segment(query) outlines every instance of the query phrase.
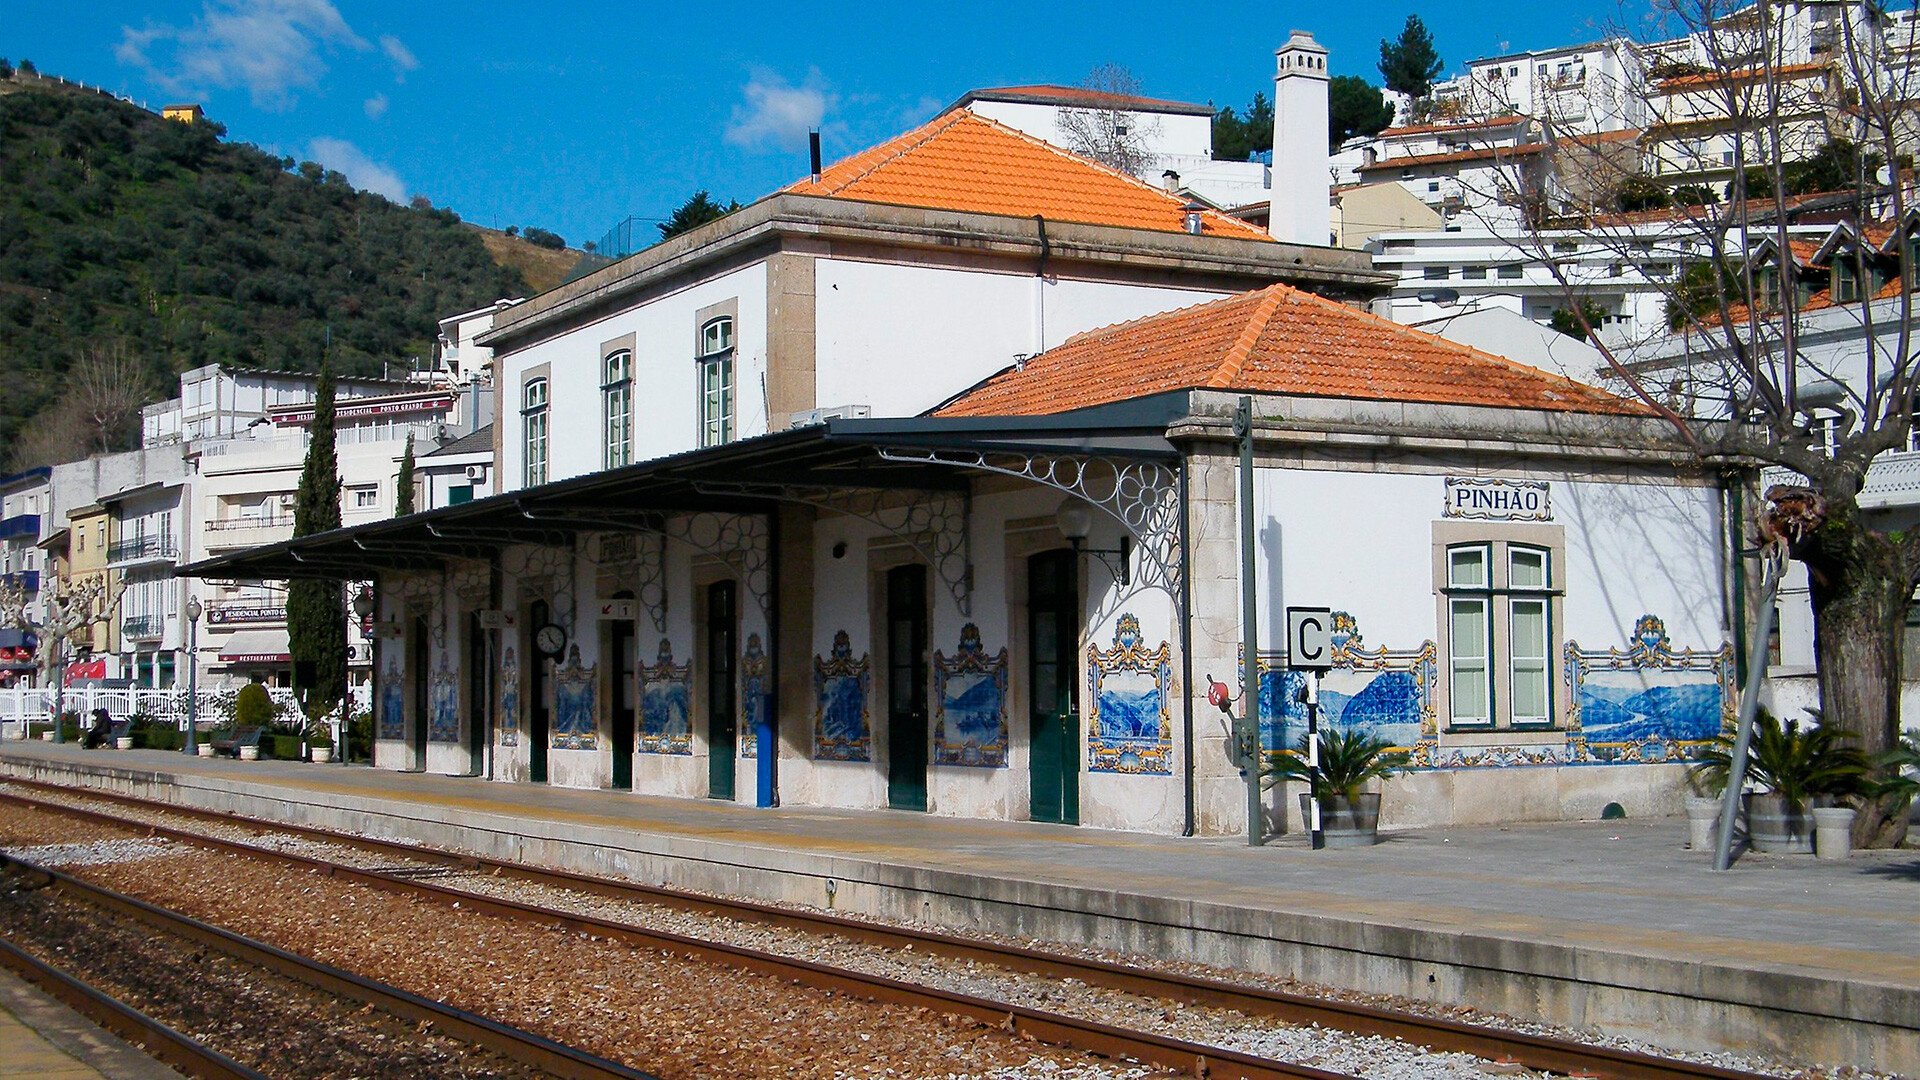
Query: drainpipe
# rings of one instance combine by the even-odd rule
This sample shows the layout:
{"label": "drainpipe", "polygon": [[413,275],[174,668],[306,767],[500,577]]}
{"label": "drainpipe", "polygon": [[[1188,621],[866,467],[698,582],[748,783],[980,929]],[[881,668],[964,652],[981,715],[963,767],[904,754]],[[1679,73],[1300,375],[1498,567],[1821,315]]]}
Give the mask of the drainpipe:
{"label": "drainpipe", "polygon": [[1031,351],[1034,356],[1045,351],[1045,298],[1046,278],[1051,249],[1044,216],[1037,214],[1032,217],[1036,225],[1038,240],[1040,249],[1035,279],[1033,343]]}
{"label": "drainpipe", "polygon": [[1190,580],[1191,576],[1191,561],[1189,556],[1190,521],[1189,462],[1183,449],[1179,465],[1179,511],[1178,534],[1181,577],[1180,600],[1182,615],[1180,630],[1183,662],[1184,708],[1183,748],[1184,752],[1183,787],[1184,813],[1183,836],[1190,837],[1196,833],[1195,804],[1196,768],[1193,693],[1195,685],[1192,653],[1193,621]]}

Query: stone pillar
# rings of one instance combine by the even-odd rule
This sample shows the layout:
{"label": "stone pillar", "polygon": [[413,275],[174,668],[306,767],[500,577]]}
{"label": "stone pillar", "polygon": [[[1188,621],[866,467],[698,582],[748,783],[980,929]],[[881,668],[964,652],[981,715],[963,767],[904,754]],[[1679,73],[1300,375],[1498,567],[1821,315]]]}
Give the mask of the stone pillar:
{"label": "stone pillar", "polygon": [[1194,716],[1196,831],[1206,836],[1245,833],[1245,781],[1227,756],[1229,735],[1223,714],[1207,701],[1208,675],[1236,690],[1240,681],[1240,610],[1238,528],[1238,457],[1231,443],[1197,445],[1190,456],[1188,482],[1190,603],[1193,685],[1188,687]]}
{"label": "stone pillar", "polygon": [[[813,684],[814,572],[814,533],[816,512],[808,507],[787,505],[777,510],[779,542],[772,554],[776,564],[777,613],[770,652],[777,666],[775,704],[781,772],[810,760],[812,749],[812,723],[816,703]],[[783,780],[776,776],[776,791]]]}

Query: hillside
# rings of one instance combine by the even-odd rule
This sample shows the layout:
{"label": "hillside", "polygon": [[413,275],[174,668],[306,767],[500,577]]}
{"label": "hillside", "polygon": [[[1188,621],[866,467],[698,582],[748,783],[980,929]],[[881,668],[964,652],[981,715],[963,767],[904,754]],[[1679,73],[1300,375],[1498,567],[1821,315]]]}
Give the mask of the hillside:
{"label": "hillside", "polygon": [[[99,408],[77,397],[98,393],[103,368],[145,400],[162,398],[180,371],[208,363],[313,371],[327,354],[341,373],[378,373],[382,363],[428,354],[438,317],[529,292],[521,270],[495,262],[482,235],[446,210],[407,208],[351,188],[340,174],[222,140],[219,124],[179,124],[99,94],[17,83],[0,85],[0,384],[0,455],[19,468],[71,451],[72,431]],[[93,439],[123,446],[132,434],[124,407]]]}
{"label": "hillside", "polygon": [[562,284],[583,255],[581,251],[568,248],[546,248],[501,231],[478,226],[471,226],[479,235],[489,254],[496,263],[518,272],[527,285],[531,295],[547,291]]}

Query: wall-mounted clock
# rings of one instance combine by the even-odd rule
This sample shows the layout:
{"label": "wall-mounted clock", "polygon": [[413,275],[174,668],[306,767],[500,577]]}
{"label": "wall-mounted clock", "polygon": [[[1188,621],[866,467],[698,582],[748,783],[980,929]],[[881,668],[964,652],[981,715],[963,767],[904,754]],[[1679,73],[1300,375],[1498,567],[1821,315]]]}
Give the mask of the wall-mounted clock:
{"label": "wall-mounted clock", "polygon": [[537,651],[543,655],[557,659],[562,655],[567,643],[567,635],[565,630],[557,624],[547,623],[537,628],[534,633],[534,644]]}

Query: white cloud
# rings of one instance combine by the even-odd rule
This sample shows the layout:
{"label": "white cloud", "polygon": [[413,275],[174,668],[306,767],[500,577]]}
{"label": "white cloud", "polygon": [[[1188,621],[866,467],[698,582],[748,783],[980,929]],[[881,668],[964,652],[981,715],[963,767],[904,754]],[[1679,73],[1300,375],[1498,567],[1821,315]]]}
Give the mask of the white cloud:
{"label": "white cloud", "polygon": [[394,70],[396,82],[404,82],[406,73],[416,70],[420,65],[416,56],[406,45],[393,35],[382,35],[379,39],[379,45],[389,59]]}
{"label": "white cloud", "polygon": [[407,196],[407,185],[393,169],[372,159],[350,142],[330,137],[312,139],[309,148],[310,159],[340,173],[356,188],[383,196],[396,203],[405,203]]}
{"label": "white cloud", "polygon": [[751,150],[789,150],[804,146],[809,131],[820,127],[827,112],[836,106],[839,99],[826,88],[824,76],[813,68],[802,85],[793,87],[772,71],[757,71],[743,89],[744,103],[735,106],[724,137],[727,142]]}
{"label": "white cloud", "polygon": [[210,88],[246,88],[258,107],[287,109],[294,101],[294,90],[314,86],[327,69],[320,53],[339,46],[364,51],[372,47],[354,32],[329,0],[210,0],[187,26],[151,25],[139,30],[126,26],[115,56],[120,62],[142,68],[159,86],[176,93],[198,92]]}
{"label": "white cloud", "polygon": [[365,101],[363,106],[365,113],[369,119],[380,119],[388,110],[390,103],[385,93],[377,93]]}

